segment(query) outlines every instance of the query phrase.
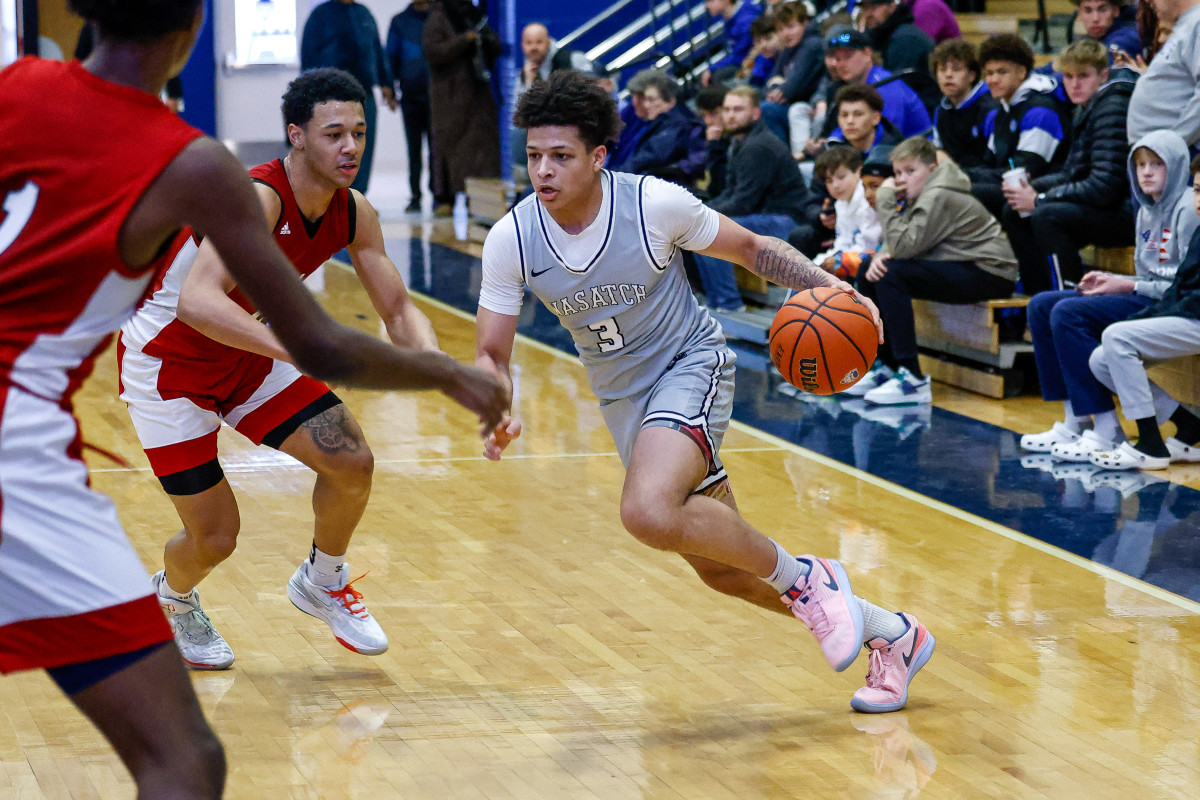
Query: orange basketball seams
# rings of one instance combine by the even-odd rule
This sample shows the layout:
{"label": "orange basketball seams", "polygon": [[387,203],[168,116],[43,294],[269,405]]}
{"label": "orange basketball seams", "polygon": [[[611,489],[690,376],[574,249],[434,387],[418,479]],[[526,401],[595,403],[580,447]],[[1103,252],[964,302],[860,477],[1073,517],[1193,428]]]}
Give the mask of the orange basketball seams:
{"label": "orange basketball seams", "polygon": [[769,350],[773,362],[788,382],[806,392],[823,395],[833,394],[847,389],[864,376],[874,361],[878,347],[876,330],[870,312],[853,295],[828,287],[820,287],[798,293],[789,299],[776,314],[769,332]]}

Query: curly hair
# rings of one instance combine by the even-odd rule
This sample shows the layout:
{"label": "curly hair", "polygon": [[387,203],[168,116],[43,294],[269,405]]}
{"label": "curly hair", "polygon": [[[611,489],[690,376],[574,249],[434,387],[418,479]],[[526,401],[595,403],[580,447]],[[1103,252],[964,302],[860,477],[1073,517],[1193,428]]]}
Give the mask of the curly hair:
{"label": "curly hair", "polygon": [[934,75],[941,66],[950,62],[956,62],[975,74],[977,79],[982,74],[975,46],[963,39],[957,38],[943,41],[937,45],[929,55],[929,68]]}
{"label": "curly hair", "polygon": [[979,47],[979,63],[984,66],[990,61],[996,60],[1014,63],[1025,68],[1027,74],[1034,69],[1034,55],[1030,45],[1018,34],[996,34],[988,37]]}
{"label": "curly hair", "polygon": [[312,119],[315,105],[324,102],[335,101],[356,102],[365,105],[366,95],[362,86],[349,72],[334,68],[319,68],[306,71],[290,82],[282,98],[282,110],[285,127],[292,124],[303,127]]}
{"label": "curly hair", "polygon": [[522,94],[514,113],[514,125],[523,129],[550,126],[573,126],[578,130],[580,138],[590,147],[595,148],[615,139],[622,125],[614,99],[598,83],[596,79],[572,70],[560,70],[552,73],[548,80],[536,82]]}
{"label": "curly hair", "polygon": [[69,6],[75,13],[96,25],[101,36],[121,41],[147,41],[190,28],[202,0],[69,0]]}

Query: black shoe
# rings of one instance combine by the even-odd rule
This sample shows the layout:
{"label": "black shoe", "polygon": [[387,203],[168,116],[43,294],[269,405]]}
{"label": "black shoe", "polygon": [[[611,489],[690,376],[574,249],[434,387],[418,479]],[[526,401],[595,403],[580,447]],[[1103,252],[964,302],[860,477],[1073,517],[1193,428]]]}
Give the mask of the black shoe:
{"label": "black shoe", "polygon": [[405,210],[405,213],[412,214],[418,214],[422,212],[421,204],[419,200],[414,200],[409,203]]}

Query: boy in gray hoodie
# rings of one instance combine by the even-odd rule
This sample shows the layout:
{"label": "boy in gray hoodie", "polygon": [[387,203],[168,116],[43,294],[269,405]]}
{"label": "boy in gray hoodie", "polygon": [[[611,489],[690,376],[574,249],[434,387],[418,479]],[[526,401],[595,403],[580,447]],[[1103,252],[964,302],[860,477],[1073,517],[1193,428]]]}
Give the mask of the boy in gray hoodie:
{"label": "boy in gray hoodie", "polygon": [[[1193,209],[1193,193],[1189,187],[1188,150],[1183,138],[1171,131],[1155,131],[1136,141],[1128,160],[1128,172],[1138,206],[1135,235],[1135,277],[1099,271],[1087,272],[1074,290],[1043,292],[1034,297],[1028,307],[1028,320],[1044,400],[1064,403],[1064,419],[1045,432],[1021,436],[1020,445],[1027,451],[1049,453],[1061,460],[1087,462],[1094,452],[1113,451],[1124,439],[1111,393],[1093,375],[1088,362],[1105,328],[1140,311],[1162,296],[1187,252],[1187,246],[1200,221]],[[1090,420],[1093,427],[1083,429]]]}
{"label": "boy in gray hoodie", "polygon": [[939,164],[936,146],[919,135],[899,143],[889,155],[895,174],[877,190],[876,207],[883,234],[883,246],[859,281],[859,290],[877,302],[885,328],[885,342],[880,348],[880,362],[860,382],[872,387],[862,395],[867,402],[882,405],[929,403],[932,399],[930,379],[921,372],[911,299],[920,298],[946,303],[964,304],[1012,296],[1018,271],[1016,257],[996,218],[972,195],[970,179],[949,158]]}

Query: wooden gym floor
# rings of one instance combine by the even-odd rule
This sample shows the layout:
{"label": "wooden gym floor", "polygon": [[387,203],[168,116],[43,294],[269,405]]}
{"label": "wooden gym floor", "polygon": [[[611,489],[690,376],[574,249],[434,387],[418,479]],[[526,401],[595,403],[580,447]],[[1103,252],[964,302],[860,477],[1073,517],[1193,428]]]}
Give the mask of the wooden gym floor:
{"label": "wooden gym floor", "polygon": [[[526,338],[518,345],[519,407],[527,432],[499,465],[482,459],[473,419],[434,394],[341,393],[365,430],[377,460],[373,497],[348,556],[370,608],[391,637],[389,653],[368,659],[341,648],[323,625],[292,608],[283,586],[309,545],[311,474],[286,458],[222,432],[222,460],[241,502],[243,533],[239,548],[201,587],[205,606],[238,655],[231,671],[192,674],[204,708],[228,750],[230,798],[1051,798],[1188,798],[1200,783],[1200,684],[1195,570],[1195,474],[1172,470],[1169,482],[1105,483],[1021,463],[1009,432],[1047,428],[1054,410],[1031,397],[1001,403],[942,390],[932,414],[872,418],[860,408],[795,399],[743,356],[737,414],[773,434],[735,422],[722,451],[745,518],[795,551],[842,558],[859,595],[918,616],[937,637],[937,653],[913,684],[908,709],[891,715],[859,716],[847,704],[868,668],[865,655],[844,674],[831,673],[800,623],[705,591],[680,559],[639,546],[621,529],[617,512],[622,470],[576,359]],[[112,752],[42,673],[0,678],[0,798],[129,798],[133,787]],[[93,484],[113,496],[148,570],[159,568],[162,544],[178,527],[173,508],[148,470],[117,394],[110,352],[78,402],[87,440],[132,461],[132,470],[93,458]],[[449,353],[469,361],[474,344],[469,292],[453,269],[477,270],[477,262],[419,239],[388,242],[414,287],[448,301],[421,300]],[[350,272],[329,271],[326,305],[342,320],[378,332],[378,321]]]}

